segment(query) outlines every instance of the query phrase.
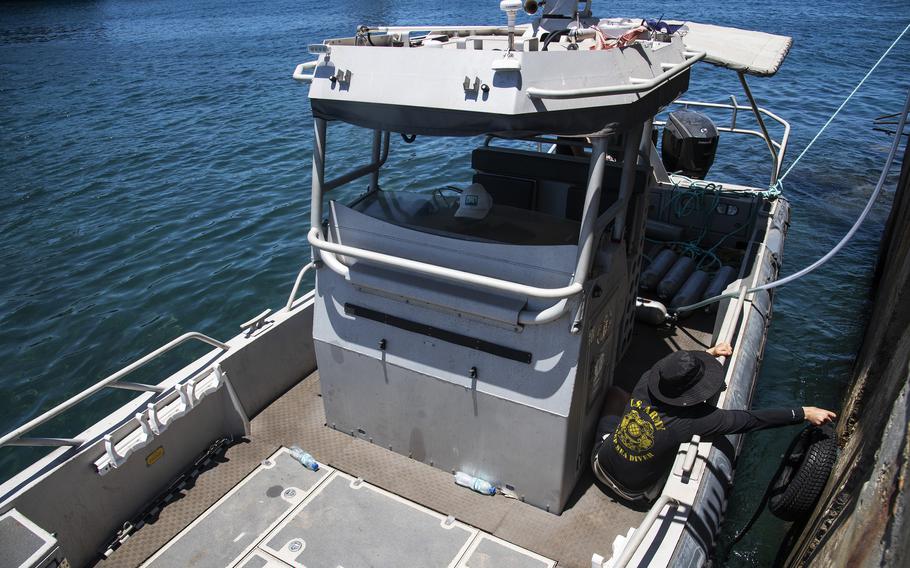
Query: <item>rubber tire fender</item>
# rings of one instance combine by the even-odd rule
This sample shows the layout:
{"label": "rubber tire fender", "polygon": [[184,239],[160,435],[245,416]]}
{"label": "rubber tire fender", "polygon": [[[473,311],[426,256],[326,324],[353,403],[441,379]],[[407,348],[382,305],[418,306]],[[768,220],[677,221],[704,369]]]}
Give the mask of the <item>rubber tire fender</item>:
{"label": "rubber tire fender", "polygon": [[779,518],[786,521],[795,521],[805,518],[812,512],[822,493],[836,461],[838,449],[833,426],[829,424],[821,427],[809,426],[799,434],[790,451],[784,458],[780,471],[773,481],[769,506],[772,513]]}

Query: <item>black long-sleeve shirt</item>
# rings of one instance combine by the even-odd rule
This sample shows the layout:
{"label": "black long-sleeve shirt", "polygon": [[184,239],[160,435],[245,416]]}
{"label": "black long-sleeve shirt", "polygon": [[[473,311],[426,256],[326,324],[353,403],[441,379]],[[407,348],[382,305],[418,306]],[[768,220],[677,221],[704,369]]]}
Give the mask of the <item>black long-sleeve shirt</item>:
{"label": "black long-sleeve shirt", "polygon": [[688,407],[673,407],[652,399],[648,389],[646,373],[636,386],[619,422],[598,453],[597,459],[601,467],[618,484],[632,493],[647,490],[660,480],[673,464],[680,443],[689,441],[693,435],[700,435],[704,441],[712,441],[712,437],[730,434],[736,434],[799,423],[805,419],[803,409],[726,410],[704,403]]}

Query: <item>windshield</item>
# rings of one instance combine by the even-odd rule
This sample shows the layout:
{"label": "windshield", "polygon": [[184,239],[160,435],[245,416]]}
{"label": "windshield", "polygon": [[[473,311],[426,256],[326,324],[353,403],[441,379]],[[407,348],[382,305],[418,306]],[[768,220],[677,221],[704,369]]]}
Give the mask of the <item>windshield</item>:
{"label": "windshield", "polygon": [[462,194],[447,188],[428,193],[420,193],[401,191],[375,191],[352,206],[355,210],[378,219],[414,230],[465,239],[521,245],[577,245],[580,224],[575,221],[525,209],[493,203],[485,217],[480,219],[455,216],[461,203]]}

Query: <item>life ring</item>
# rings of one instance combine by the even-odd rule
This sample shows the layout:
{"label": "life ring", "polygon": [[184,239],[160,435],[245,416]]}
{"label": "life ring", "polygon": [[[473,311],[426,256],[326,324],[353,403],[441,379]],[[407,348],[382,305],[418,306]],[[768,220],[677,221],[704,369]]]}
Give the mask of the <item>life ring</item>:
{"label": "life ring", "polygon": [[769,508],[774,515],[783,520],[794,521],[805,518],[812,512],[822,493],[835,464],[838,450],[833,426],[829,424],[821,427],[811,426],[802,431],[795,440],[784,459],[770,489]]}

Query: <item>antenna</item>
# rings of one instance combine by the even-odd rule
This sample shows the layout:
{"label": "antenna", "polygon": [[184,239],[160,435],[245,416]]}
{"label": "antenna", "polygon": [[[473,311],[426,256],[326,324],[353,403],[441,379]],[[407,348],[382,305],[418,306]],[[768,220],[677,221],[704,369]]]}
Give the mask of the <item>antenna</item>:
{"label": "antenna", "polygon": [[502,0],[500,3],[500,9],[507,13],[507,18],[509,31],[508,42],[508,51],[510,52],[514,50],[514,36],[517,12],[523,8],[523,4],[522,0]]}

